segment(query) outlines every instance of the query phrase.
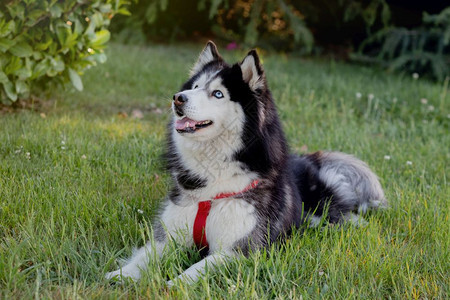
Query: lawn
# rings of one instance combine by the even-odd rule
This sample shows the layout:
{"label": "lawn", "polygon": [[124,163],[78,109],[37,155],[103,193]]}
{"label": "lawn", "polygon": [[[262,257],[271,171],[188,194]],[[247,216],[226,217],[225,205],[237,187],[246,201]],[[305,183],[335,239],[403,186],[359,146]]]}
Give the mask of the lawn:
{"label": "lawn", "polygon": [[[170,100],[181,85],[203,45],[191,45],[135,47],[112,44],[107,52],[108,60],[105,64],[88,70],[83,78],[85,88],[83,92],[54,91],[37,111],[25,110],[0,115],[0,298],[156,298],[307,299],[311,298],[408,299],[449,299],[450,290],[450,224],[449,219],[450,99],[449,82],[433,83],[421,77],[415,79],[410,75],[389,74],[380,70],[321,59],[306,60],[299,57],[261,53],[269,82],[292,150],[299,153],[324,149],[352,153],[367,162],[379,176],[390,203],[390,209],[367,215],[368,226],[359,228],[348,226],[326,226],[293,234],[287,242],[236,260],[206,275],[195,286],[180,284],[168,291],[163,284],[199,258],[194,250],[176,248],[159,262],[151,262],[148,272],[140,282],[114,286],[102,279],[104,273],[117,268],[121,258],[129,256],[134,247],[142,246],[148,238],[151,218],[170,187],[170,181],[160,158],[164,147],[165,127],[170,115]],[[243,59],[245,51],[223,53],[231,61]]]}

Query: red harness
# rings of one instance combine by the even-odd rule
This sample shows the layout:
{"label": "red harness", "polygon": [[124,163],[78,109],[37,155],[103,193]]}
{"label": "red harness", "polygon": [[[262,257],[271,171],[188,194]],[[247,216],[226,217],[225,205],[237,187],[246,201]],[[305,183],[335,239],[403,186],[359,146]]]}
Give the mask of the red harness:
{"label": "red harness", "polygon": [[240,195],[254,188],[258,185],[259,181],[254,179],[249,185],[240,192],[222,193],[218,194],[211,200],[202,201],[198,203],[198,209],[193,228],[193,237],[195,245],[200,249],[209,247],[208,240],[207,242],[205,229],[207,217],[208,217],[211,207],[212,200],[222,199]]}

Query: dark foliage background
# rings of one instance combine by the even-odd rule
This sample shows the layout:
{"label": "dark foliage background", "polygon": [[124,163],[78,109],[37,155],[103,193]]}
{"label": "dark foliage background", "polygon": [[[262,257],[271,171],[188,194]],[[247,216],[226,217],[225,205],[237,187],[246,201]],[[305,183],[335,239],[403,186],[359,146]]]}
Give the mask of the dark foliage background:
{"label": "dark foliage background", "polygon": [[128,18],[121,16],[112,24],[112,30],[116,33],[115,38],[123,42],[136,43],[144,43],[149,41],[170,42],[195,38],[210,38],[228,43],[235,43],[243,47],[260,47],[268,50],[285,51],[306,54],[328,55],[341,59],[348,59],[362,63],[376,64],[388,69],[419,73],[441,81],[450,74],[449,43],[446,33],[449,29],[450,15],[444,11],[450,4],[445,1],[360,0],[279,0],[275,1],[263,0],[203,0],[199,1],[187,0],[140,0],[133,3],[130,9],[132,16]]}

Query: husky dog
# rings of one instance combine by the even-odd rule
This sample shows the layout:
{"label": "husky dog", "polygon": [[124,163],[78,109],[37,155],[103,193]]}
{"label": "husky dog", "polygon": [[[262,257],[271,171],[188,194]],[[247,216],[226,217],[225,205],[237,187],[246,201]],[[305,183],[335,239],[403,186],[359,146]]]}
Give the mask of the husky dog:
{"label": "husky dog", "polygon": [[175,279],[167,283],[170,287],[177,279],[193,283],[201,276],[207,264],[210,268],[225,262],[240,253],[246,255],[251,250],[259,249],[287,235],[293,229],[305,223],[315,226],[325,217],[329,223],[360,220],[355,213],[363,213],[369,209],[386,206],[387,202],[378,179],[365,163],[352,156],[337,152],[318,152],[301,156],[289,154],[286,139],[257,52],[252,49],[240,64],[229,65],[220,56],[214,43],[208,42],[190,73],[191,77],[173,97],[173,117],[168,129],[167,166],[175,183],[153,226],[153,240],[137,251],[121,269],[106,274],[106,278],[130,278],[137,280],[146,268],[150,258],[159,256],[168,249],[167,245],[170,239],[190,247],[196,245],[204,254],[203,259],[190,267]]}

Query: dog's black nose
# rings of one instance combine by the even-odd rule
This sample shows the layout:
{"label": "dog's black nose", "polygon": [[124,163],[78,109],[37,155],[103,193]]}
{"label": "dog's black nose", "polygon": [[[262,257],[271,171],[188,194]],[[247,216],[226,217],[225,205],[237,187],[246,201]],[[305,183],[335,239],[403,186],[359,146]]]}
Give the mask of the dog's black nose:
{"label": "dog's black nose", "polygon": [[173,98],[175,106],[182,106],[185,102],[189,101],[188,100],[187,96],[182,93],[178,93],[174,95]]}

